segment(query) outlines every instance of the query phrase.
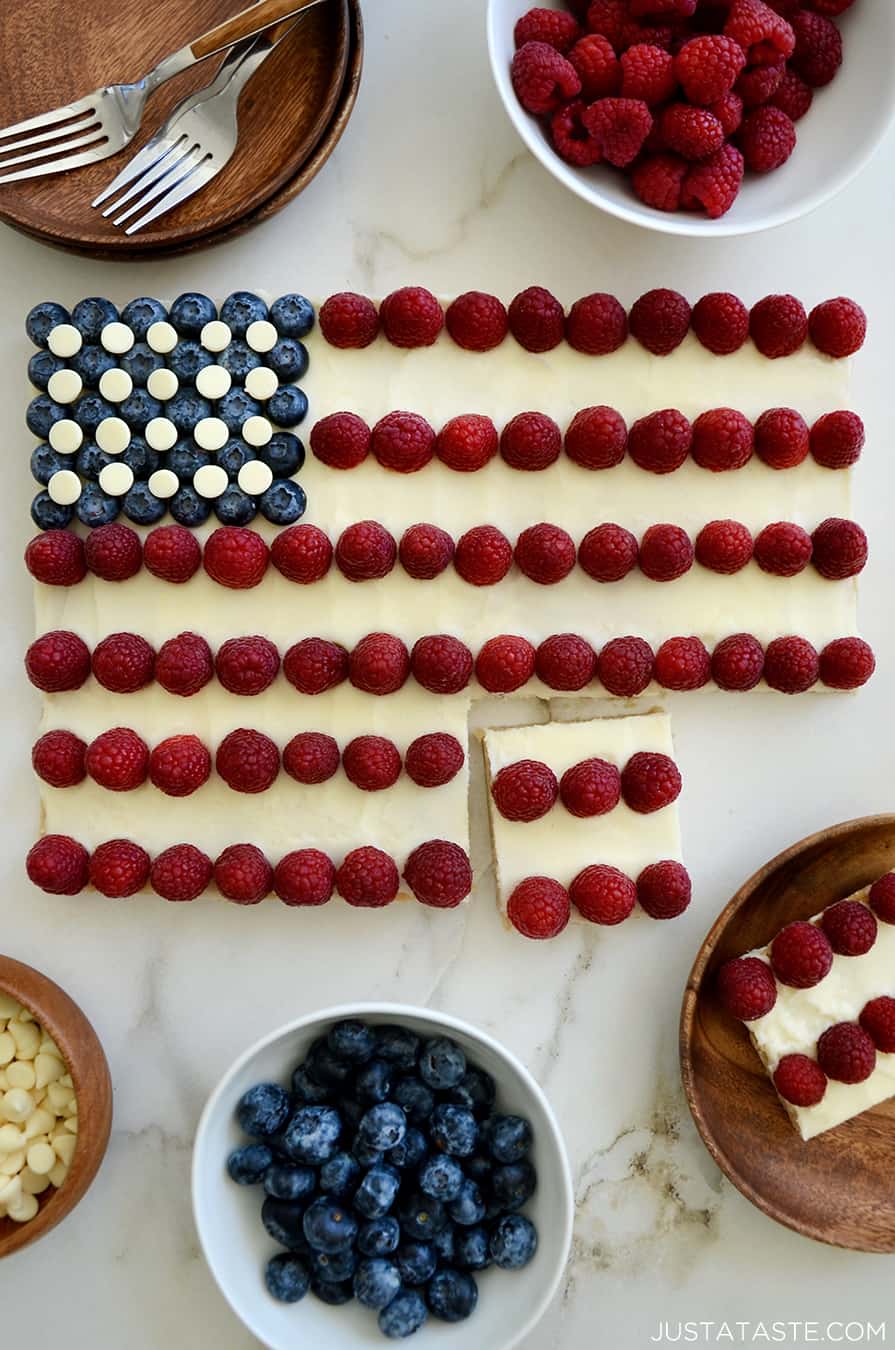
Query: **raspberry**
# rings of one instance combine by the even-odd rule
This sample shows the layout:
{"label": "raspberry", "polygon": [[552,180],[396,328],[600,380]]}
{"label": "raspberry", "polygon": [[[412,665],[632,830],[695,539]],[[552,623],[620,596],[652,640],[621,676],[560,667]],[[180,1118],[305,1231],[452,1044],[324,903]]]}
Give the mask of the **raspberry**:
{"label": "raspberry", "polygon": [[189,580],[199,569],[202,563],[202,550],[193,532],[179,523],[153,528],[145,538],[143,549],[143,562],[151,574],[172,584],[182,584]]}
{"label": "raspberry", "polygon": [[743,414],[731,408],[716,408],[701,414],[692,425],[692,455],[695,462],[705,469],[715,472],[739,469],[752,457],[754,445],[753,426]]}
{"label": "raspberry", "polygon": [[520,292],[511,303],[508,312],[509,329],[519,345],[530,352],[539,353],[554,349],[565,337],[565,317],[563,307],[552,293],[542,287],[532,286]]}
{"label": "raspberry", "polygon": [[564,772],[560,781],[559,790],[560,799],[567,810],[576,818],[588,818],[605,814],[617,807],[621,794],[621,778],[616,766],[600,758],[594,757],[575,764]]}
{"label": "raspberry", "polygon": [[753,689],[760,681],[764,667],[764,651],[758,640],[749,634],[735,634],[721,641],[715,648],[711,659],[712,677],[720,689],[743,692]]}
{"label": "raspberry", "polygon": [[796,297],[786,294],[768,296],[758,301],[751,309],[749,325],[752,339],[759,351],[765,356],[773,359],[790,355],[802,346],[808,334],[808,319],[803,305]]}
{"label": "raspberry", "polygon": [[655,653],[655,678],[663,688],[678,691],[687,691],[703,687],[711,679],[711,663],[708,651],[700,639],[693,637],[674,637],[665,641]]}
{"label": "raspberry", "polygon": [[795,35],[795,48],[791,60],[791,68],[811,89],[827,85],[835,76],[842,62],[842,37],[837,27],[826,16],[801,9],[792,18],[792,28]]}
{"label": "raspberry", "polygon": [[553,635],[544,640],[537,649],[535,670],[538,678],[551,689],[562,691],[577,691],[585,687],[593,678],[597,656],[590,644],[582,637],[567,633]]}
{"label": "raspberry", "polygon": [[829,518],[821,523],[812,534],[813,552],[812,560],[817,571],[824,577],[831,580],[840,580],[860,574],[866,564],[868,553],[867,537],[864,531],[856,522],[838,518]]}
{"label": "raspberry", "polygon": [[498,773],[491,784],[491,795],[500,814],[510,821],[530,822],[541,818],[553,808],[558,794],[558,784],[555,774],[547,765],[537,760],[525,759],[504,767]]}
{"label": "raspberry", "polygon": [[673,472],[683,464],[690,452],[692,440],[692,430],[688,419],[676,409],[666,409],[655,412],[637,420],[630,428],[628,439],[628,451],[631,457],[640,468],[658,474]]}
{"label": "raspberry", "polygon": [[812,539],[803,528],[793,522],[776,522],[765,527],[754,540],[754,559],[763,571],[779,576],[790,577],[802,572],[812,558]]}
{"label": "raspberry", "polygon": [[30,574],[38,581],[48,585],[69,586],[79,583],[86,574],[84,546],[80,538],[72,532],[65,530],[48,530],[31,539],[25,551],[25,563]]}
{"label": "raspberry", "polygon": [[811,340],[820,351],[832,357],[843,358],[853,354],[862,347],[866,334],[866,316],[864,310],[851,299],[839,297],[824,302],[814,307],[810,314],[808,323]]}
{"label": "raspberry", "polygon": [[611,44],[605,36],[592,32],[578,40],[568,53],[569,60],[579,77],[581,84],[581,101],[586,104],[603,97],[618,94],[622,83],[623,68]]}
{"label": "raspberry", "polygon": [[617,52],[627,46],[626,37],[631,26],[626,0],[591,0],[586,13],[587,25],[590,31],[605,35]]}
{"label": "raspberry", "polygon": [[79,843],[67,836],[50,834],[39,839],[32,847],[27,856],[26,863],[27,874],[32,884],[49,893],[70,895],[77,894],[87,884],[89,859],[86,849]]}
{"label": "raspberry", "polygon": [[552,113],[564,102],[577,96],[581,91],[581,81],[574,67],[568,59],[547,43],[530,41],[516,51],[511,64],[511,80],[518,100],[527,111],[539,115]]}
{"label": "raspberry", "polygon": [[[672,97],[677,87],[677,79],[672,56],[660,47],[645,43],[636,43],[627,49],[620,58],[621,76],[621,97],[641,100],[651,107],[662,104]],[[599,90],[594,96],[616,93],[616,89]],[[583,41],[595,41],[595,37]]]}
{"label": "raspberry", "polygon": [[777,998],[777,988],[774,976],[768,964],[757,957],[741,957],[726,962],[718,971],[717,986],[720,1001],[727,1012],[741,1021],[754,1021],[764,1016],[774,1008]]}
{"label": "raspberry", "polygon": [[356,467],[365,460],[370,451],[371,432],[366,422],[355,413],[346,411],[333,413],[317,422],[311,430],[310,439],[311,449],[318,460],[334,469],[347,470]]}
{"label": "raspberry", "polygon": [[375,306],[368,298],[352,292],[342,292],[329,297],[320,308],[318,317],[321,331],[328,344],[340,348],[365,348],[373,342],[379,332],[379,318]]}
{"label": "raspberry", "polygon": [[824,467],[832,469],[847,468],[858,461],[864,444],[865,434],[863,422],[857,414],[844,410],[837,410],[820,417],[811,428],[810,437],[811,454],[817,463]]}
{"label": "raspberry", "polygon": [[266,791],[277,778],[280,767],[280,754],[276,745],[268,736],[256,730],[241,728],[226,735],[218,747],[215,758],[216,772],[232,790],[249,794],[255,794]]}
{"label": "raspberry", "polygon": [[527,938],[539,940],[553,938],[565,929],[569,921],[571,911],[569,894],[556,880],[542,876],[533,876],[525,879],[516,886],[507,903],[507,916],[515,929]]}
{"label": "raspberry", "polygon": [[146,640],[137,635],[129,633],[116,633],[102,640],[93,651],[92,668],[95,679],[110,692],[132,693],[152,682],[155,662],[155,652]]}
{"label": "raspberry", "polygon": [[454,566],[459,575],[470,584],[476,586],[489,586],[499,583],[506,575],[512,565],[513,551],[509,541],[495,526],[483,525],[468,530],[458,541],[454,557]]}
{"label": "raspberry", "polygon": [[150,873],[150,859],[144,849],[129,840],[115,839],[100,844],[94,851],[89,862],[89,880],[96,890],[109,898],[125,898],[135,894],[145,887]]}
{"label": "raspberry", "polygon": [[214,672],[214,664],[211,650],[205,639],[194,633],[185,632],[166,641],[158,652],[155,669],[155,679],[167,692],[184,697],[194,695],[212,679]]}
{"label": "raspberry", "polygon": [[607,865],[591,865],[577,875],[570,886],[570,900],[582,917],[591,922],[606,926],[614,926],[628,918],[635,906],[637,893],[634,882],[617,869]]}
{"label": "raspberry", "polygon": [[878,918],[884,922],[895,923],[895,872],[890,872],[877,880],[870,888],[868,899],[870,906]]}
{"label": "raspberry", "polygon": [[718,219],[729,210],[739,192],[744,170],[744,161],[740,151],[728,142],[707,159],[692,166],[683,181],[681,191],[681,205],[687,209],[704,209],[710,219]]}
{"label": "raspberry", "polygon": [[700,532],[695,542],[695,558],[698,563],[712,571],[727,575],[735,574],[748,564],[753,554],[753,539],[747,528],[739,522],[727,519],[709,522]]}
{"label": "raspberry", "polygon": [[813,99],[813,91],[793,70],[785,68],[779,85],[769,100],[771,106],[779,108],[787,114],[793,122],[800,120],[810,109]]}
{"label": "raspberry", "polygon": [[662,111],[659,125],[661,136],[666,147],[689,160],[705,160],[724,144],[725,138],[723,129],[719,120],[705,108],[692,106],[684,103],[671,103]]}
{"label": "raspberry", "polygon": [[766,173],[779,168],[791,155],[796,143],[796,133],[793,123],[786,113],[776,107],[764,106],[756,109],[745,118],[739,136],[739,142],[747,168],[753,172]]}
{"label": "raspberry", "polygon": [[74,690],[81,687],[90,673],[91,665],[90,653],[83,640],[74,633],[60,630],[47,633],[35,640],[28,649],[25,660],[26,671],[32,684],[40,690],[53,693]]}
{"label": "raspberry", "polygon": [[336,874],[336,884],[340,894],[351,906],[375,908],[386,906],[395,899],[400,885],[398,870],[391,857],[375,847],[365,846],[349,852]]}
{"label": "raspberry", "polygon": [[774,1085],[781,1098],[795,1106],[806,1108],[816,1105],[823,1099],[827,1085],[827,1076],[815,1060],[803,1054],[791,1053],[782,1057],[773,1074]]}
{"label": "raspberry", "polygon": [[380,310],[380,319],[384,333],[391,344],[401,348],[412,348],[434,345],[444,325],[444,316],[440,302],[430,291],[422,287],[404,287],[390,294],[382,303]]}
{"label": "raspberry", "polygon": [[224,898],[241,905],[252,905],[260,902],[269,894],[273,883],[273,871],[266,857],[256,846],[249,844],[238,844],[227,847],[214,862],[214,882]]}
{"label": "raspberry", "polygon": [[683,182],[690,167],[686,160],[677,155],[660,154],[656,155],[644,155],[637,164],[631,176],[631,185],[642,202],[658,211],[676,211],[680,205]]}
{"label": "raspberry", "polygon": [[84,555],[88,570],[101,579],[119,582],[138,574],[142,567],[143,551],[139,537],[133,528],[114,522],[94,528],[87,538],[84,547]]}
{"label": "raspberry", "polygon": [[490,693],[510,693],[522,687],[534,674],[536,655],[535,648],[523,637],[511,635],[501,635],[488,640],[478,653],[475,664],[476,675],[480,684]]}
{"label": "raspberry", "polygon": [[206,574],[219,584],[231,589],[245,589],[254,588],[262,581],[268,566],[269,552],[267,544],[255,531],[235,526],[224,526],[215,530],[205,542],[203,564]]}
{"label": "raspberry", "polygon": [[850,690],[863,686],[872,676],[876,667],[875,657],[869,644],[857,637],[836,639],[821,650],[819,661],[819,675],[822,683],[831,688]]}
{"label": "raspberry", "polygon": [[877,921],[870,909],[860,902],[844,900],[828,907],[821,916],[821,925],[835,954],[851,957],[865,954],[874,946],[878,931]]}
{"label": "raspberry", "polygon": [[171,902],[189,902],[197,898],[207,887],[211,881],[213,870],[211,859],[192,844],[182,843],[169,848],[156,857],[151,866],[150,881],[153,888],[160,897]]}
{"label": "raspberry", "polygon": [[789,694],[805,692],[817,682],[819,671],[818,656],[813,646],[805,639],[795,636],[788,636],[773,640],[766,648],[764,674],[767,684],[778,691]]}
{"label": "raspberry", "polygon": [[875,1046],[876,1050],[882,1053],[895,1053],[895,998],[888,996],[880,996],[869,1001],[861,1012],[859,1020],[862,1029],[869,1035]]}
{"label": "raspberry", "polygon": [[514,41],[517,49],[532,41],[546,43],[564,54],[575,43],[581,32],[580,26],[574,16],[566,12],[536,6],[518,19],[514,29]]}
{"label": "raspberry", "polygon": [[365,636],[352,650],[349,665],[349,677],[352,685],[365,692],[379,696],[390,694],[401,688],[408,678],[410,667],[410,658],[406,647],[400,638],[380,632],[374,632]]}
{"label": "raspberry", "polygon": [[284,904],[291,907],[321,906],[331,899],[336,879],[335,867],[327,855],[317,849],[309,848],[291,852],[284,856],[276,866],[273,876],[274,891]]}
{"label": "raspberry", "polygon": [[641,571],[652,580],[663,582],[675,580],[691,569],[694,559],[694,547],[689,537],[681,527],[669,524],[657,524],[648,528],[640,541],[639,562]]}
{"label": "raspberry", "polygon": [[625,528],[613,523],[604,523],[589,531],[579,545],[578,560],[583,570],[595,580],[605,583],[619,581],[630,572],[637,563],[639,551],[636,537]]}
{"label": "raspberry", "polygon": [[344,772],[351,783],[360,789],[368,792],[384,790],[392,787],[400,776],[402,765],[401,756],[392,742],[386,738],[373,735],[363,735],[352,739],[345,747],[342,758]]}
{"label": "raspberry", "polygon": [[827,1029],[818,1040],[817,1047],[818,1064],[827,1077],[846,1084],[857,1084],[869,1078],[876,1065],[876,1048],[870,1035],[858,1023],[842,1022]]}
{"label": "raspberry", "polygon": [[458,638],[442,634],[422,637],[414,645],[411,656],[412,671],[417,683],[431,692],[442,694],[455,694],[466,688],[472,676],[473,660],[469,649]]}
{"label": "raspberry", "polygon": [[619,697],[633,697],[643,692],[649,684],[653,674],[654,656],[649,644],[639,637],[629,636],[612,639],[600,652],[597,662],[597,675],[608,692]]}
{"label": "raspberry", "polygon": [[280,659],[277,649],[272,642],[261,636],[256,635],[229,639],[219,648],[215,658],[215,668],[218,680],[228,692],[244,696],[256,696],[271,686],[279,671]]}
{"label": "raspberry", "polygon": [[454,542],[449,534],[435,525],[422,523],[410,527],[401,538],[398,551],[398,557],[405,571],[415,579],[432,579],[444,571],[452,561],[454,553]]}
{"label": "raspberry", "polygon": [[393,569],[397,555],[397,545],[391,534],[380,524],[373,520],[363,520],[347,527],[340,536],[335,549],[335,561],[340,571],[349,581],[360,582],[384,577]]}
{"label": "raspberry", "polygon": [[466,414],[455,417],[445,424],[436,438],[435,451],[438,458],[449,468],[459,472],[471,472],[483,468],[498,451],[498,438],[496,429],[490,418],[476,414]]}
{"label": "raspberry", "polygon": [[718,118],[726,138],[732,137],[741,125],[743,117],[743,101],[737,93],[731,91],[722,98],[715,101],[709,105],[709,111]]}
{"label": "raspberry", "polygon": [[562,435],[556,423],[545,414],[534,412],[524,412],[517,415],[505,426],[500,438],[500,455],[512,469],[532,471],[545,469],[557,460],[562,448]]}
{"label": "raspberry", "polygon": [[186,734],[169,737],[156,745],[152,751],[149,762],[149,776],[153,785],[169,796],[182,797],[190,795],[208,780],[211,770],[211,757],[207,748],[197,736]]}
{"label": "raspberry", "polygon": [[834,17],[839,15],[849,9],[855,0],[811,0],[807,7],[818,14]]}
{"label": "raspberry", "polygon": [[656,18],[662,16],[677,20],[691,17],[695,13],[697,6],[697,0],[629,0],[629,9],[632,16],[636,18]]}
{"label": "raspberry", "polygon": [[271,561],[278,571],[289,580],[304,585],[318,581],[326,575],[331,565],[333,554],[332,544],[326,534],[316,526],[309,524],[297,524],[280,531],[273,540],[270,551]]}
{"label": "raspberry", "polygon": [[574,349],[590,355],[604,355],[616,350],[626,341],[628,330],[627,317],[623,307],[615,297],[604,293],[594,293],[576,301],[571,308],[566,324],[567,340]]}
{"label": "raspberry", "polygon": [[683,44],[674,59],[674,73],[690,103],[706,106],[713,103],[730,92],[745,63],[745,56],[739,44],[730,38],[719,35],[697,36]]}
{"label": "raspberry", "polygon": [[643,294],[634,304],[629,315],[629,331],[641,345],[656,355],[666,355],[680,345],[689,329],[691,311],[689,303],[680,293],[666,289],[656,289]]}
{"label": "raspberry", "polygon": [[601,99],[590,105],[583,117],[585,125],[599,146],[603,159],[618,167],[625,167],[637,157],[652,127],[652,116],[645,100],[610,97]]}
{"label": "raspberry", "polygon": [[420,787],[433,788],[445,785],[453,779],[462,768],[465,760],[465,752],[457,737],[444,733],[430,733],[417,737],[408,747],[405,758],[405,770],[412,781]]}
{"label": "raspberry", "polygon": [[569,575],[575,565],[576,551],[574,542],[569,534],[559,526],[546,523],[542,523],[529,527],[520,534],[514,552],[515,561],[525,576],[540,585],[553,585]]}
{"label": "raspberry", "polygon": [[745,305],[733,293],[707,293],[694,306],[692,317],[692,328],[700,343],[714,354],[727,355],[739,350],[745,342],[749,333],[749,315]]}
{"label": "raspberry", "polygon": [[667,920],[680,916],[688,907],[691,899],[691,882],[684,865],[672,860],[664,860],[646,867],[637,878],[637,897],[642,908],[652,919]]}
{"label": "raspberry", "polygon": [[777,470],[792,468],[804,461],[809,452],[809,436],[807,424],[796,410],[789,408],[773,408],[762,413],[755,424],[755,450],[760,459],[770,467]]}
{"label": "raspberry", "polygon": [[[756,109],[767,103],[778,88],[782,80],[785,68],[783,60],[777,62],[756,66],[744,71],[736,81],[735,90],[746,109]],[[748,155],[746,157],[747,167],[750,167]]]}
{"label": "raspberry", "polygon": [[780,931],[771,943],[770,952],[771,965],[778,980],[789,987],[808,988],[817,985],[830,971],[833,959],[833,952],[828,938],[820,928],[809,922],[798,921],[789,924]]}
{"label": "raspberry", "polygon": [[319,732],[307,731],[296,734],[288,743],[283,752],[283,768],[297,782],[308,785],[316,784],[329,780],[336,772],[340,763],[340,752],[336,742],[332,736]]}
{"label": "raspberry", "polygon": [[63,730],[52,730],[40,737],[32,749],[32,765],[35,772],[43,781],[56,788],[63,788],[73,786],[82,781],[86,775],[85,760],[86,743],[71,732]]}
{"label": "raspberry", "polygon": [[562,106],[551,116],[550,133],[554,148],[563,160],[578,167],[588,167],[601,161],[602,155],[598,144],[586,126],[583,116],[587,105],[581,100],[576,100]]}
{"label": "raspberry", "polygon": [[617,411],[605,405],[598,405],[578,411],[566,431],[564,445],[567,456],[582,467],[595,470],[613,467],[624,458],[627,441],[627,430],[624,420]]}
{"label": "raspberry", "polygon": [[457,907],[472,890],[472,871],[469,860],[464,850],[456,844],[445,840],[435,839],[421,844],[409,855],[404,868],[404,877],[418,902],[435,908],[446,909]]}
{"label": "raspberry", "polygon": [[630,758],[621,773],[621,789],[625,802],[630,809],[640,814],[650,814],[673,803],[680,794],[682,784],[680,772],[672,759],[667,755],[656,752],[638,752]]}
{"label": "raspberry", "polygon": [[402,473],[413,473],[423,468],[433,458],[435,442],[435,432],[426,419],[415,413],[397,411],[387,414],[373,428],[371,440],[372,453],[381,466]]}
{"label": "raspberry", "polygon": [[[459,296],[449,305],[445,318],[447,330],[454,342],[463,349],[478,352],[486,352],[500,345],[507,335],[508,321],[506,308],[496,296],[480,291],[470,291]],[[571,17],[558,12],[546,11],[567,19]]]}
{"label": "raspberry", "polygon": [[767,5],[758,0],[734,0],[724,30],[725,34],[739,44],[745,53],[748,65],[758,65],[776,62],[780,57],[788,58],[792,55],[795,45],[795,36],[790,25]]}

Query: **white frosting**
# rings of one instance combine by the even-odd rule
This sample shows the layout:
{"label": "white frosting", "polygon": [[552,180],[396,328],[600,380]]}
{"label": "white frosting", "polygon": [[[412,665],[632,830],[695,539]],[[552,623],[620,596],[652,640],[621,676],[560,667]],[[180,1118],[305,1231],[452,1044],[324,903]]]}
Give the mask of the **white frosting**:
{"label": "white frosting", "polygon": [[194,439],[200,447],[211,452],[221,449],[227,442],[229,438],[229,431],[226,425],[221,419],[212,416],[201,419],[196,425],[194,432]]}
{"label": "white frosting", "polygon": [[124,496],[133,485],[135,480],[133,471],[130,466],[122,462],[117,462],[104,466],[100,471],[98,480],[101,488],[111,496]]}
{"label": "white frosting", "polygon": [[65,505],[72,505],[78,500],[81,494],[81,482],[79,477],[74,471],[66,469],[55,472],[48,481],[47,490],[51,499],[58,504]]}
{"label": "white frosting", "polygon": [[131,439],[131,433],[127,422],[118,417],[104,418],[99,424],[95,433],[96,444],[106,453],[114,455],[121,454],[129,446]]}
{"label": "white frosting", "polygon": [[214,320],[205,324],[200,335],[201,345],[208,350],[216,353],[224,351],[229,344],[232,338],[231,330],[227,324],[220,320]]}
{"label": "white frosting", "polygon": [[279,382],[275,372],[268,366],[258,366],[249,371],[245,380],[245,390],[249,396],[260,401],[269,400],[276,392],[279,386]]}
{"label": "white frosting", "polygon": [[129,397],[133,390],[133,381],[128,372],[120,368],[111,368],[102,374],[99,384],[99,393],[111,403],[120,403]]}
{"label": "white frosting", "polygon": [[237,481],[240,488],[250,495],[261,495],[270,487],[273,481],[273,473],[269,466],[261,461],[253,460],[243,465],[239,471]]}
{"label": "white frosting", "polygon": [[179,477],[171,470],[164,467],[153,472],[148,479],[148,486],[151,492],[160,499],[168,499],[174,496],[180,487]]}
{"label": "white frosting", "polygon": [[242,425],[242,436],[246,443],[254,447],[262,447],[270,442],[274,430],[268,419],[260,415],[256,415],[247,419]]}
{"label": "white frosting", "polygon": [[161,354],[168,354],[176,347],[178,340],[177,330],[168,322],[163,320],[154,322],[149,328],[147,332],[146,340],[151,349]]}
{"label": "white frosting", "polygon": [[196,388],[199,394],[208,399],[214,400],[223,398],[231,388],[232,380],[230,373],[224,367],[217,365],[209,365],[198,372],[196,378]]}
{"label": "white frosting", "polygon": [[164,367],[151,372],[147,380],[147,390],[151,396],[162,401],[167,401],[175,396],[179,387],[179,381],[177,376],[173,371]]}
{"label": "white frosting", "polygon": [[256,320],[249,325],[246,332],[246,342],[251,349],[262,354],[271,351],[276,344],[279,336],[274,325],[267,320]]}
{"label": "white frosting", "polygon": [[127,325],[121,322],[110,322],[103,327],[100,337],[101,343],[106,350],[117,355],[125,354],[133,347],[135,339],[132,329]]}
{"label": "white frosting", "polygon": [[148,422],[145,431],[145,438],[148,445],[153,449],[162,452],[170,450],[176,444],[178,437],[177,427],[171,420],[163,416],[152,419]]}
{"label": "white frosting", "polygon": [[55,326],[48,335],[48,348],[53,354],[62,359],[71,358],[79,352],[83,344],[82,334],[73,324],[64,323]]}
{"label": "white frosting", "polygon": [[74,402],[80,394],[83,386],[81,376],[74,370],[66,368],[53,373],[48,382],[47,392],[51,399],[61,404],[68,404]]}
{"label": "white frosting", "polygon": [[50,446],[59,453],[68,455],[76,453],[82,444],[84,439],[82,427],[72,419],[65,418],[57,421],[51,426],[48,438]]}
{"label": "white frosting", "polygon": [[198,494],[207,499],[215,499],[219,497],[226,491],[229,481],[226,471],[219,466],[210,464],[200,467],[195,473],[193,479],[193,486]]}

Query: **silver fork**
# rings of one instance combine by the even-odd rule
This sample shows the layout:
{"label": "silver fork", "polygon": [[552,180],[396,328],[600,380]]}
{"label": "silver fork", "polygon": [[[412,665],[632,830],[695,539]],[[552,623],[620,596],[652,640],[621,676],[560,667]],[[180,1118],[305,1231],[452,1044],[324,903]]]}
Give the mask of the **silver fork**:
{"label": "silver fork", "polygon": [[141,124],[147,98],[162,84],[193,65],[315,5],[323,0],[259,0],[253,5],[162,60],[153,70],[134,83],[106,85],[71,103],[0,130],[0,184],[74,169],[116,155],[132,141]]}

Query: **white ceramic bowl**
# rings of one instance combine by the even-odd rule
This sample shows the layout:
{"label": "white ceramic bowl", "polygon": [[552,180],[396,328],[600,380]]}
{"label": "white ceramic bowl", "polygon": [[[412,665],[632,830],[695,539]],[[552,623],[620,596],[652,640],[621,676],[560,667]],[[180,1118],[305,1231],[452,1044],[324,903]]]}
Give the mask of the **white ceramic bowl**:
{"label": "white ceramic bowl", "polygon": [[[513,30],[517,19],[531,8],[535,0],[489,0],[487,24],[490,60],[497,86],[510,118],[526,145],[556,179],[591,204],[624,220],[665,233],[715,237],[745,234],[780,225],[809,213],[841,191],[869,161],[895,117],[895,77],[891,58],[895,48],[895,4],[890,0],[859,0],[839,20],[844,40],[844,61],[833,83],[817,91],[809,113],[797,123],[798,143],[789,161],[778,171],[765,175],[747,174],[738,197],[727,215],[714,221],[690,212],[664,213],[641,204],[623,173],[600,165],[581,170],[565,163],[550,146],[539,121],[521,107],[511,86],[510,67],[514,50]],[[561,0],[537,0],[551,8],[565,8]]]}
{"label": "white ceramic bowl", "polygon": [[235,1106],[247,1088],[260,1081],[288,1082],[292,1070],[316,1037],[341,1018],[358,1017],[373,1023],[400,1023],[425,1036],[445,1034],[454,1038],[475,1062],[496,1078],[499,1109],[528,1118],[534,1133],[533,1159],[539,1178],[537,1191],[525,1209],[538,1229],[539,1245],[535,1258],[521,1273],[491,1269],[476,1277],[481,1295],[475,1313],[464,1323],[449,1325],[430,1319],[408,1343],[419,1350],[510,1350],[535,1326],[556,1291],[569,1255],[575,1204],[567,1155],[556,1119],[542,1091],[521,1063],[487,1034],[457,1019],[417,1007],[376,1003],[335,1007],[297,1020],[263,1038],[243,1053],[220,1081],[203,1110],[195,1142],[192,1176],[194,1213],[201,1245],[216,1282],[235,1313],[258,1339],[273,1350],[381,1350],[389,1343],[378,1330],[376,1314],[354,1303],[333,1309],[310,1295],[295,1305],[278,1304],[266,1291],[263,1278],[265,1261],[278,1249],[260,1224],[261,1189],[235,1185],[224,1170],[228,1152],[245,1140],[234,1119]]}

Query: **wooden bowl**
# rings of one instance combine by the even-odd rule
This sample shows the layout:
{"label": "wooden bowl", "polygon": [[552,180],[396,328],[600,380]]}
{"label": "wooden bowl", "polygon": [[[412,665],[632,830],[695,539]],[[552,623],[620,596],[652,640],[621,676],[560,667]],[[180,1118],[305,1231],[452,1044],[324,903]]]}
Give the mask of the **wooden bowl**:
{"label": "wooden bowl", "polygon": [[58,1045],[73,1080],[77,1099],[79,1132],[68,1175],[59,1189],[50,1188],[38,1197],[40,1208],[33,1220],[21,1224],[0,1217],[0,1258],[25,1247],[45,1235],[72,1211],[89,1188],[102,1162],[110,1134],[112,1115],[112,1085],[106,1057],[94,1029],[76,1003],[54,982],[33,968],[0,954],[0,989],[10,994],[33,1014]]}
{"label": "wooden bowl", "polygon": [[895,1146],[895,1100],[883,1104],[806,1143],[791,1124],[743,1026],[722,1009],[715,993],[714,973],[723,962],[769,942],[784,924],[808,918],[895,868],[895,815],[880,815],[847,822],[812,835],[774,858],[745,883],[719,916],[698,953],[686,990],[681,1016],[680,1047],[683,1082],[690,1109],[707,1148],[722,1171],[747,1198],[770,1217],[804,1235],[832,1245],[868,1252],[895,1253],[895,1193],[892,1186],[892,1157]]}

